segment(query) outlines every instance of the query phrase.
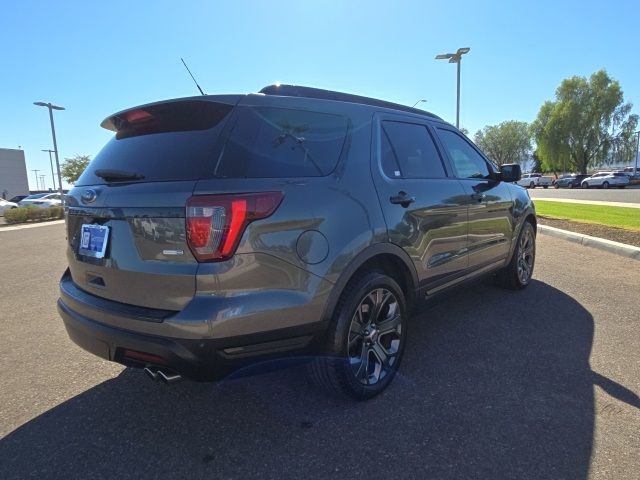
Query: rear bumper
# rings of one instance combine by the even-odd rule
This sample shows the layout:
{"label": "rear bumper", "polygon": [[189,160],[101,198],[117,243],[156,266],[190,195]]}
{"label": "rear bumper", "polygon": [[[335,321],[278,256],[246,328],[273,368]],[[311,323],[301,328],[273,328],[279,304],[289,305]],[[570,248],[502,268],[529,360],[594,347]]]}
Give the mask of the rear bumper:
{"label": "rear bumper", "polygon": [[[66,284],[71,279],[63,277],[61,284],[61,296],[57,304],[59,313],[71,340],[83,349],[101,358],[133,367],[158,366],[194,380],[214,380],[222,378],[237,370],[252,364],[285,357],[313,355],[317,350],[318,341],[328,326],[323,322],[309,323],[277,330],[219,338],[204,337],[188,338],[139,332],[139,322],[143,322],[157,332],[167,320],[151,318],[144,319],[122,309],[105,312],[103,300]],[[127,329],[109,324],[118,315],[121,324],[127,322],[135,324],[138,330]],[[198,321],[191,317],[190,324],[195,328],[197,323],[202,323],[201,332],[208,331],[206,317]],[[177,331],[167,323],[167,332]],[[108,315],[109,323],[98,320],[103,319]],[[91,304],[92,297],[96,301],[95,306]],[[133,306],[133,313],[138,313]]]}

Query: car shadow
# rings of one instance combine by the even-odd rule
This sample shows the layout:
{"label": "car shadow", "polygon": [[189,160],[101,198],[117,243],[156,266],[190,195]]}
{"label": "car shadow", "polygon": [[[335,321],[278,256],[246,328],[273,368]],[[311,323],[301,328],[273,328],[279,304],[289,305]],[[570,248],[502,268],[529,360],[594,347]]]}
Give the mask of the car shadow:
{"label": "car shadow", "polygon": [[185,382],[169,387],[149,381],[140,371],[127,369],[117,376],[59,405],[13,431],[0,442],[0,478],[37,478],[320,478],[335,477],[460,479],[465,478],[587,478],[593,443],[594,415],[594,383],[618,399],[640,408],[636,394],[590,370],[589,361],[594,329],[592,316],[577,301],[545,283],[534,281],[525,292],[506,292],[484,283],[448,294],[433,304],[419,308],[410,325],[411,333],[400,374],[386,393],[368,402],[352,402],[325,396],[306,381],[304,366],[209,384]]}

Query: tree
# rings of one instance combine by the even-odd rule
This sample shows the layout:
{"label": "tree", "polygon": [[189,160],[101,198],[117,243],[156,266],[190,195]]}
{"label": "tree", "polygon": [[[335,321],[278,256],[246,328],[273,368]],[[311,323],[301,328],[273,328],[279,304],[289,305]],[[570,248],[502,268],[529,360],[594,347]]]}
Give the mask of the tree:
{"label": "tree", "polygon": [[61,175],[67,183],[74,184],[78,179],[88,165],[90,161],[90,155],[77,155],[71,158],[65,158],[65,162],[61,166]]}
{"label": "tree", "polygon": [[542,173],[544,171],[548,171],[550,170],[546,170],[544,166],[543,166],[538,153],[536,149],[532,155],[533,165],[532,163],[531,171],[534,172]]}
{"label": "tree", "polygon": [[543,166],[546,170],[559,170],[564,163],[585,175],[590,167],[602,164],[614,150],[625,154],[631,150],[634,132],[638,123],[638,116],[630,114],[632,105],[624,102],[623,93],[618,82],[610,77],[605,70],[600,70],[588,78],[576,76],[563,80],[556,92],[556,100],[544,102],[532,127],[533,132]]}
{"label": "tree", "polygon": [[485,126],[482,130],[478,130],[473,138],[475,142],[487,155],[490,158],[499,165],[507,163],[514,163],[525,164],[529,157],[531,149],[531,134],[529,126],[526,122],[514,121],[504,121],[498,125]]}

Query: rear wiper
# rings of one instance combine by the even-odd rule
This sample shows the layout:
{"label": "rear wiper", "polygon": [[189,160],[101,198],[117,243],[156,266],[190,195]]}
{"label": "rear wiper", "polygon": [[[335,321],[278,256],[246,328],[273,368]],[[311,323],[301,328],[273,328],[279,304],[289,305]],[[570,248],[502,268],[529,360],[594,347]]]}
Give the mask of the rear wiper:
{"label": "rear wiper", "polygon": [[120,170],[102,169],[98,169],[93,173],[97,176],[102,178],[107,181],[116,181],[137,180],[144,179],[144,176],[136,173]]}

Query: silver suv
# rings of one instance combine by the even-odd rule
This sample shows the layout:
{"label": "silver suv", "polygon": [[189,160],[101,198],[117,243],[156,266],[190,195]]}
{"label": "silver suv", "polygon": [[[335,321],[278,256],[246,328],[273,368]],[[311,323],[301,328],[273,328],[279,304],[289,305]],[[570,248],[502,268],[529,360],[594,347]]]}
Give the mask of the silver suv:
{"label": "silver suv", "polygon": [[518,165],[495,166],[459,131],[431,113],[375,99],[304,87],[280,85],[263,88],[259,94],[197,97],[160,102],[122,111],[105,119],[102,126],[116,133],[89,165],[67,197],[68,268],[61,280],[58,307],[72,341],[102,358],[143,369],[152,377],[169,383],[183,377],[212,381],[250,363],[289,356],[310,358],[311,377],[330,390],[361,399],[371,398],[388,386],[399,366],[408,336],[408,305],[489,272],[504,286],[521,290],[531,281],[535,255],[536,216],[527,191],[513,183],[521,177]]}

